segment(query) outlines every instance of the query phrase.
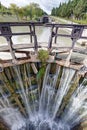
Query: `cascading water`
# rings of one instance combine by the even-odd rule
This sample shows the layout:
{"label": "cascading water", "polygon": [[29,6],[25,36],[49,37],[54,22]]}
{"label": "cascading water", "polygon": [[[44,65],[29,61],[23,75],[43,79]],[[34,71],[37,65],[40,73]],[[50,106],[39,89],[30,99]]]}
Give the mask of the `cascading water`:
{"label": "cascading water", "polygon": [[[30,77],[29,66],[27,66],[27,68],[29,87],[26,88],[24,84],[23,85],[22,76],[20,70],[17,65],[14,67],[14,71],[16,74],[17,78],[16,83],[19,89],[19,95],[21,98],[22,103],[24,106],[26,112],[26,116],[22,115],[18,108],[14,108],[11,103],[8,96],[5,95],[3,90],[3,86],[0,87],[0,115],[8,125],[11,130],[69,130],[84,120],[87,116],[87,77],[85,76],[80,84],[76,84],[75,89],[75,90],[72,94],[72,95],[68,101],[66,101],[66,104],[64,108],[61,113],[61,107],[63,103],[65,98],[69,95],[72,84],[74,84],[77,73],[75,70],[68,68],[64,67],[56,66],[56,72],[53,74],[50,73],[51,68],[51,64],[48,64],[46,70],[43,82],[43,85],[41,91],[38,84],[37,86],[37,90],[36,91],[32,90],[32,86]],[[4,81],[3,84],[5,84]]]}

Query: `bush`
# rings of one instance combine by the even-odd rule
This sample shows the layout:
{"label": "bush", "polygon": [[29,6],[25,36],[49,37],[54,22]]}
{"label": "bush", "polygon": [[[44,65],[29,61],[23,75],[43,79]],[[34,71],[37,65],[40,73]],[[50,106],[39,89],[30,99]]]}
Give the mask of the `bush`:
{"label": "bush", "polygon": [[38,57],[42,63],[44,63],[48,60],[46,59],[49,59],[49,52],[46,50],[41,49],[41,50],[38,51]]}

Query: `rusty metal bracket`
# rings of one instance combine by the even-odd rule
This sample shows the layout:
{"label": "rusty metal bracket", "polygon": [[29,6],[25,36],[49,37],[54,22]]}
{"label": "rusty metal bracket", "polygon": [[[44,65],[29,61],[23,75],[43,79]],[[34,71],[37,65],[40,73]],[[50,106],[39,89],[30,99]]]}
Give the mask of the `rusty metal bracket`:
{"label": "rusty metal bracket", "polygon": [[81,26],[75,25],[72,30],[71,35],[71,39],[77,39],[81,38],[83,32],[84,26]]}
{"label": "rusty metal bracket", "polygon": [[10,24],[1,24],[0,29],[0,34],[5,37],[11,37],[12,35],[11,29],[9,25]]}

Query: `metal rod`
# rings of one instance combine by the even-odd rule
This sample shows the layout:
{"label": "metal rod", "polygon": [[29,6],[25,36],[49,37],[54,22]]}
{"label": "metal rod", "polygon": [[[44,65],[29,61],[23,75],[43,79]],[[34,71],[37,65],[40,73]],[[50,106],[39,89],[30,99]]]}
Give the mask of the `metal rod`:
{"label": "metal rod", "polygon": [[37,52],[38,47],[37,38],[35,30],[35,26],[33,24],[32,28],[33,26],[33,32],[34,44],[35,49]]}
{"label": "metal rod", "polygon": [[49,40],[48,49],[51,49],[52,45],[53,36],[53,32],[54,26],[52,26],[51,29],[51,34]]}
{"label": "metal rod", "polygon": [[11,37],[6,37],[9,48],[13,61],[15,61],[16,60],[15,53],[12,46],[13,42],[12,43]]}
{"label": "metal rod", "polygon": [[[29,26],[30,28],[30,33],[32,33],[32,27],[33,26]],[[32,44],[32,34],[30,36],[30,41]]]}
{"label": "metal rod", "polygon": [[[57,36],[55,36],[54,42],[56,45],[57,41]],[[56,35],[58,31],[58,27],[56,27],[55,33]]]}

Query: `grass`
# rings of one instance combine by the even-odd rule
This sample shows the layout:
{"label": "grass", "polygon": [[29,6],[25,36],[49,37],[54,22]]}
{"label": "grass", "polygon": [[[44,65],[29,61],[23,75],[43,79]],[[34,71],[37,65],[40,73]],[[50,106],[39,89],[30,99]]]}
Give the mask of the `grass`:
{"label": "grass", "polygon": [[87,19],[85,20],[74,20],[76,19],[70,21],[80,24],[84,24],[82,25],[87,24]]}
{"label": "grass", "polygon": [[[26,22],[31,21],[30,17],[27,17],[27,19],[25,18],[21,19],[20,17],[16,18],[18,17],[14,15],[3,15],[3,17],[0,13],[0,22]],[[38,17],[35,18],[34,16],[32,19],[32,21],[37,21]]]}
{"label": "grass", "polygon": [[[84,24],[82,25],[87,24],[87,19],[85,20],[79,20],[73,19],[61,18],[54,16],[51,17],[57,22],[64,24],[68,21],[71,21],[72,23],[75,22],[73,23]],[[65,20],[65,21],[64,22],[64,20]]]}
{"label": "grass", "polygon": [[25,22],[30,21],[30,20],[29,16],[26,21],[26,19],[23,19],[23,20],[19,18],[18,20],[17,17],[14,15],[3,15],[3,17],[0,13],[0,22]]}
{"label": "grass", "polygon": [[60,19],[63,19],[55,16],[51,16],[51,17],[55,22],[65,24],[66,22],[62,20]]}
{"label": "grass", "polygon": [[18,22],[17,18],[16,17],[16,16],[2,15],[4,16],[0,15],[0,22]]}

